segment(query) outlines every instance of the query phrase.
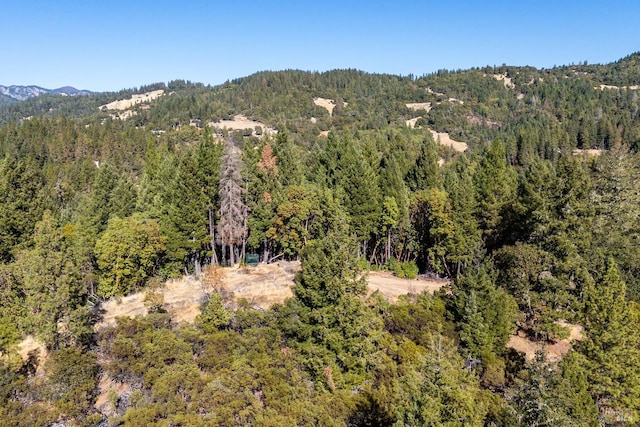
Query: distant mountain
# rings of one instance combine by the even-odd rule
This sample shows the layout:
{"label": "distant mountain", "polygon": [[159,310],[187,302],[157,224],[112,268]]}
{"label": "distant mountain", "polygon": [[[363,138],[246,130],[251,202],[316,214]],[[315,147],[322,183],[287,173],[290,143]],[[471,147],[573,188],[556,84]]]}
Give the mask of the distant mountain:
{"label": "distant mountain", "polygon": [[56,89],[48,89],[33,85],[29,86],[16,86],[18,85],[6,86],[0,85],[0,104],[6,104],[14,102],[21,101],[37,96],[45,94],[53,94],[66,95],[70,96],[91,94],[92,92],[84,90],[79,90],[73,87],[67,86]]}

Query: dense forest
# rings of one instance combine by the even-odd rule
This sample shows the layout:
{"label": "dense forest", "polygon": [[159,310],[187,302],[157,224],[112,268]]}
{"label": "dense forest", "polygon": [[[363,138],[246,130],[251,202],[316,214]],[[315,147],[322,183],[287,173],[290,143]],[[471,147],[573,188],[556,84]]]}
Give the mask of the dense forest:
{"label": "dense forest", "polygon": [[[155,426],[317,425],[328,426],[631,426],[640,423],[640,119],[640,53],[610,64],[564,66],[540,70],[530,67],[499,66],[433,73],[422,77],[369,74],[355,70],[262,72],[215,87],[179,80],[111,93],[76,96],[45,95],[0,107],[0,425]],[[265,310],[213,291],[193,324],[175,322],[161,304],[149,301],[149,315],[119,319],[115,327],[97,329],[102,304],[186,274],[213,281],[226,269],[242,264],[255,253],[261,263],[300,260],[292,297]],[[386,269],[401,277],[431,276],[449,279],[450,285],[435,293],[408,294],[392,304],[377,293],[367,296],[366,273]],[[515,333],[535,343],[550,344],[568,336],[567,324],[581,326],[583,335],[561,359],[549,359],[543,345],[532,361],[506,344]],[[105,104],[157,89],[164,95],[131,106],[129,117],[117,116]],[[95,408],[101,377],[113,379],[130,391],[109,390],[109,413]],[[20,357],[16,345],[29,336],[44,344],[45,353]],[[256,122],[255,129],[221,129],[214,124],[240,115]],[[469,147],[458,152],[439,138],[445,134]],[[332,109],[321,106],[317,99],[331,100]]]}

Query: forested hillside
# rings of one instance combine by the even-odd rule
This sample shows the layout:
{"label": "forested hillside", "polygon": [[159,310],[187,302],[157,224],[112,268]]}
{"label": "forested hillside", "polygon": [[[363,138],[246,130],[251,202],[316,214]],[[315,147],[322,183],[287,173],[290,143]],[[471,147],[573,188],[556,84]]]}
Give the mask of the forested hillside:
{"label": "forested hillside", "polygon": [[[48,94],[0,107],[0,425],[165,425],[532,426],[638,425],[640,421],[640,142],[640,53],[611,64],[562,66],[550,69],[504,66],[438,72],[420,77],[369,74],[355,70],[262,72],[212,87],[183,80],[117,92],[69,97]],[[214,282],[225,269],[242,264],[250,253],[264,263],[301,260],[292,298],[265,311],[216,291],[209,295],[195,324],[176,324],[152,291],[169,279],[189,274]],[[451,285],[435,294],[409,295],[392,304],[377,294],[366,297],[366,270],[390,270],[400,277],[430,276],[451,279]],[[149,316],[121,319],[115,327],[97,329],[103,302],[148,288]],[[549,357],[544,348],[569,337],[568,326],[583,331],[559,357]],[[515,337],[541,349],[534,357],[519,352],[510,341]],[[21,356],[18,344],[35,337],[45,348]]]}

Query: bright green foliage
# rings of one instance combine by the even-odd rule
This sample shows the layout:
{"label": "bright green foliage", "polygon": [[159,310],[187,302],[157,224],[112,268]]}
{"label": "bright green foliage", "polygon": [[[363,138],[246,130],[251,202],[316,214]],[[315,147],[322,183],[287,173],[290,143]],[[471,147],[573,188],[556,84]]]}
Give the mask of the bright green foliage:
{"label": "bright green foliage", "polygon": [[385,240],[385,250],[383,259],[386,263],[392,256],[392,235],[393,229],[397,226],[400,219],[400,210],[394,196],[385,196],[382,207],[382,211],[381,222],[382,228],[386,235]]}
{"label": "bright green foliage", "polygon": [[205,192],[199,174],[197,160],[192,154],[187,154],[178,159],[178,165],[167,196],[170,202],[165,205],[161,221],[166,234],[171,237],[167,240],[167,252],[171,253],[178,263],[190,266],[198,273],[203,259],[206,255],[206,248],[210,241],[208,209],[211,205]]}
{"label": "bright green foliage", "polygon": [[100,270],[100,280],[97,294],[106,298],[117,295],[125,295],[139,289],[156,271],[159,259],[165,249],[166,238],[160,234],[160,227],[156,221],[147,219],[140,215],[135,215],[125,219],[115,218],[110,220],[107,229],[97,242],[95,250],[98,266]]}
{"label": "bright green foliage", "polygon": [[326,307],[338,302],[348,293],[359,295],[366,291],[366,283],[363,277],[358,277],[360,272],[356,260],[355,249],[352,241],[343,235],[337,234],[330,234],[323,238],[309,243],[302,254],[302,270],[294,290],[296,297],[306,306],[312,309]]}
{"label": "bright green foliage", "polygon": [[473,179],[475,163],[469,160],[466,156],[462,155],[447,169],[444,179],[444,187],[451,205],[451,216],[455,224],[454,230],[450,240],[450,244],[447,259],[451,265],[449,269],[451,274],[457,277],[480,256],[480,249],[482,245],[481,237],[482,233],[474,216],[477,208],[477,197]]}
{"label": "bright green foliage", "polygon": [[[44,96],[0,108],[0,377],[0,425],[261,425],[265,426],[476,425],[638,425],[639,308],[626,298],[638,299],[638,150],[640,146],[640,102],[634,86],[640,81],[639,53],[611,64],[545,68],[503,66],[402,77],[341,70],[320,73],[295,71],[263,72],[214,87],[183,81],[140,87],[140,92],[164,88],[165,94],[127,120],[114,120],[99,106],[134,94],[131,90],[78,97]],[[292,299],[263,311],[242,300],[230,312],[215,294],[204,308],[196,326],[178,324],[159,308],[140,319],[120,319],[116,327],[93,330],[101,312],[94,295],[107,296],[138,290],[150,277],[199,272],[203,263],[240,259],[245,245],[267,260],[303,260]],[[388,267],[400,276],[417,274],[416,262],[424,273],[448,275],[455,283],[438,294],[402,297],[392,304],[377,293],[366,300],[358,266]],[[584,335],[560,361],[540,359],[531,363],[505,344],[515,326],[539,345],[560,338],[559,319],[586,326]],[[223,162],[223,131],[209,125],[239,114],[277,128],[278,132],[233,130]],[[111,417],[94,411],[96,362],[115,383],[109,399],[119,412]],[[34,352],[23,362],[11,345],[30,332],[47,344],[50,362],[41,367]],[[463,154],[434,142],[430,130],[445,132],[470,146]],[[314,102],[320,96],[336,101],[332,115]],[[573,149],[606,148],[597,158]],[[415,112],[408,103],[430,103],[431,108]],[[415,127],[405,126],[406,120],[420,115]],[[196,117],[205,127],[185,126]],[[117,396],[122,384],[132,394]]]}
{"label": "bright green foliage", "polygon": [[212,265],[217,263],[215,236],[216,215],[218,204],[218,189],[220,161],[223,149],[223,145],[215,142],[208,127],[206,127],[198,143],[195,161],[196,163],[196,176],[200,190],[204,195],[204,199],[206,203],[206,216],[207,230],[209,239],[205,247],[207,251],[205,255],[210,258]]}
{"label": "bright green foliage", "polygon": [[452,216],[451,208],[447,193],[441,190],[433,188],[417,194],[412,209],[412,221],[416,230],[420,230],[419,239],[422,251],[426,256],[426,261],[431,269],[441,274],[445,273],[451,277],[447,260],[448,253],[455,251],[453,237],[455,230],[455,225]]}
{"label": "bright green foliage", "polygon": [[284,187],[294,185],[301,185],[304,180],[304,162],[302,156],[304,156],[304,152],[290,140],[289,134],[286,128],[282,127],[279,130],[273,145],[273,156],[277,159],[278,181]]}
{"label": "bright green foliage", "polygon": [[203,308],[201,313],[196,320],[201,326],[206,333],[211,333],[219,329],[223,329],[229,325],[232,318],[232,313],[224,307],[222,300],[219,294],[215,292],[210,294],[209,299]]}
{"label": "bright green foliage", "polygon": [[376,171],[365,156],[362,149],[354,139],[349,135],[342,137],[336,135],[332,132],[329,137],[328,144],[321,162],[325,169],[328,183],[337,189],[337,193],[349,216],[349,220],[352,231],[360,241],[366,242],[376,230],[381,212],[380,194],[378,188],[378,179]]}
{"label": "bright green foliage", "polygon": [[[264,263],[268,261],[271,252],[279,250],[273,239],[273,230],[270,230],[275,214],[283,197],[280,181],[279,159],[274,154],[269,141],[260,145],[254,146],[250,144],[245,145],[243,155],[245,163],[245,175],[248,182],[248,206],[251,211],[248,221],[248,227],[250,231],[247,241],[249,246],[256,249],[262,247]],[[289,255],[297,254],[297,250],[284,250]]]}
{"label": "bright green foliage", "polygon": [[416,296],[407,295],[401,296],[397,304],[391,305],[385,315],[385,329],[395,335],[404,337],[424,347],[428,346],[436,336],[440,335],[453,340],[458,339],[454,323],[446,319],[446,310],[445,303],[440,297],[432,296],[427,293],[423,293]]}

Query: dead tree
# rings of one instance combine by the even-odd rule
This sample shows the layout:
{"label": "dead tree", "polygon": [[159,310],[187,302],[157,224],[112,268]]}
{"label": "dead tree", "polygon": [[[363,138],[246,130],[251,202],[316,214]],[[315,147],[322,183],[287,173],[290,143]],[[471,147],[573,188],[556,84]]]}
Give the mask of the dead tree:
{"label": "dead tree", "polygon": [[237,253],[239,244],[243,246],[246,239],[247,231],[246,227],[248,211],[247,207],[243,201],[244,188],[241,172],[242,162],[238,151],[229,137],[225,144],[225,152],[221,159],[220,179],[219,186],[220,208],[218,212],[220,218],[217,228],[217,240],[222,248],[222,261],[224,265],[228,255],[228,264],[234,266],[239,260],[241,255]]}

